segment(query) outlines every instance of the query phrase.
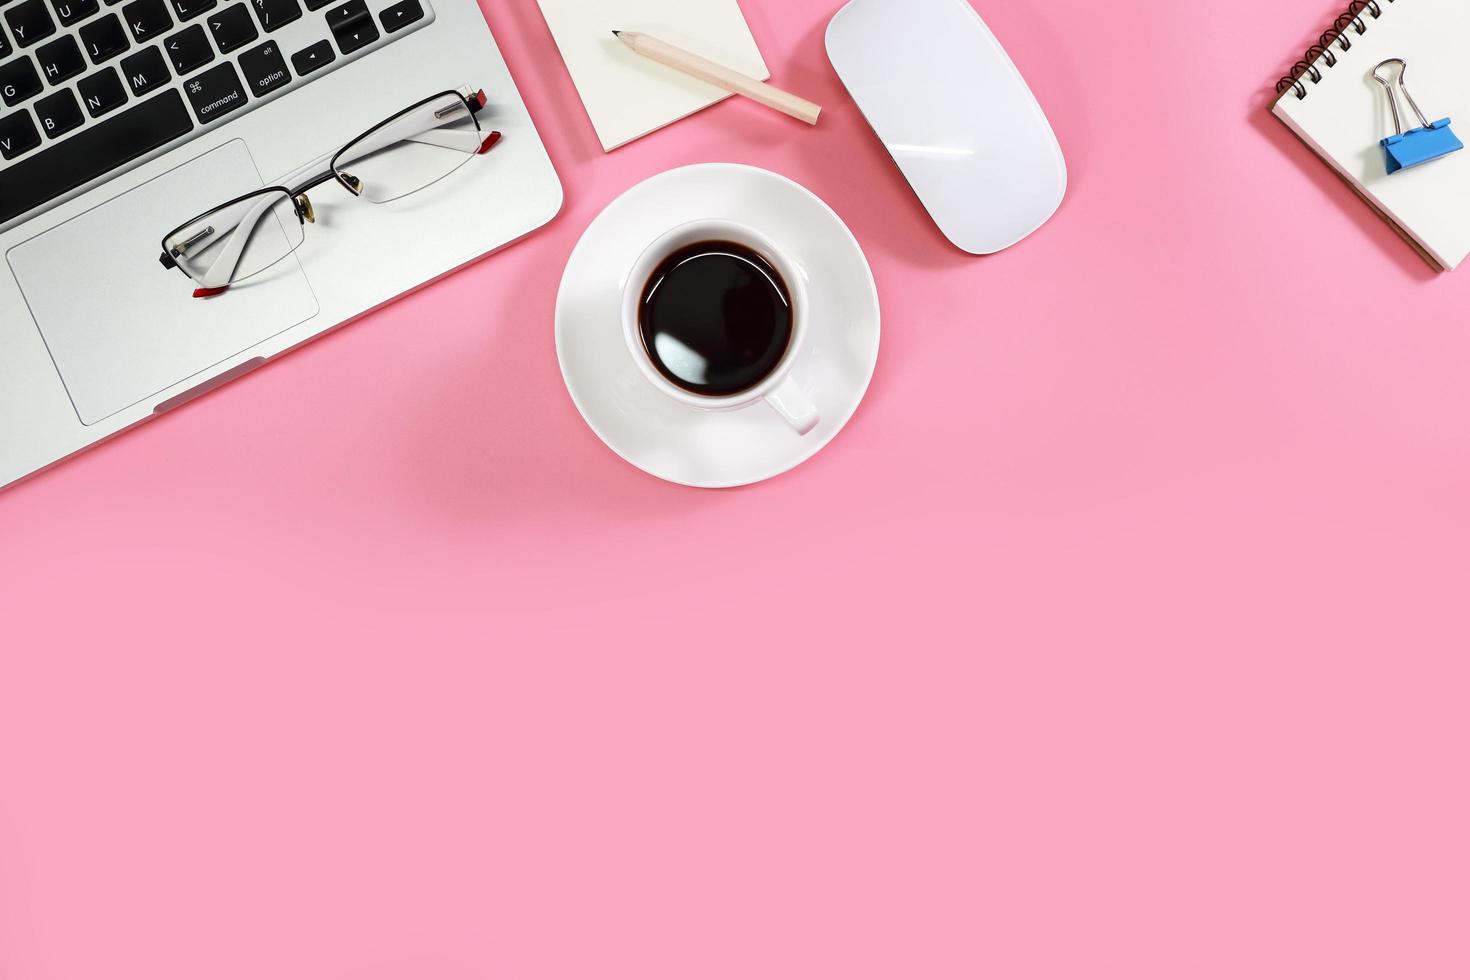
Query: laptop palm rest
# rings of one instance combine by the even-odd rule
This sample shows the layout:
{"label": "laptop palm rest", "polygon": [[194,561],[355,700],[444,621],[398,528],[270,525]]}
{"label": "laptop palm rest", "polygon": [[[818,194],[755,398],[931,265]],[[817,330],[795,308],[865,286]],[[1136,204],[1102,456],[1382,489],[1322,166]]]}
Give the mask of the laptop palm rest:
{"label": "laptop palm rest", "polygon": [[295,255],[213,298],[192,298],[193,282],[179,271],[165,268],[158,261],[163,233],[215,205],[261,186],[262,179],[243,141],[233,140],[11,249],[6,256],[82,424],[91,425],[197,375],[207,382],[207,372],[265,340],[315,316],[320,308]]}

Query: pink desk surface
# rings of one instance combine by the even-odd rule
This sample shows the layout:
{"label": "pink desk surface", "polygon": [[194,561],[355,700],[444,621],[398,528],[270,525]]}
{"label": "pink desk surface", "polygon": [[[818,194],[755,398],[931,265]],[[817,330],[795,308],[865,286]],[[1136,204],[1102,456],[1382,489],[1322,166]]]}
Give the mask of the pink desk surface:
{"label": "pink desk surface", "polygon": [[[566,211],[531,239],[158,421],[0,495],[0,976],[7,980],[370,980],[996,977],[1011,980],[1438,979],[1470,973],[1465,600],[1470,539],[1470,272],[1436,276],[1264,111],[1270,82],[1338,11],[1324,0],[1241,6],[1070,0],[978,3],[1049,111],[1071,166],[1070,194],[1053,222],[1017,248],[984,260],[958,254],[933,229],[838,86],[821,44],[837,0],[745,0],[776,80],[827,105],[815,132],[749,104],[729,103],[608,156],[601,153],[533,2],[513,0],[485,10],[566,182]],[[584,426],[563,388],[553,351],[552,306],[563,262],[591,217],[627,186],[667,167],[717,159],[759,164],[801,180],[840,212],[869,252],[884,306],[883,352],[867,402],[827,451],[788,476],[742,491],[700,492],[663,484],[621,462]]]}

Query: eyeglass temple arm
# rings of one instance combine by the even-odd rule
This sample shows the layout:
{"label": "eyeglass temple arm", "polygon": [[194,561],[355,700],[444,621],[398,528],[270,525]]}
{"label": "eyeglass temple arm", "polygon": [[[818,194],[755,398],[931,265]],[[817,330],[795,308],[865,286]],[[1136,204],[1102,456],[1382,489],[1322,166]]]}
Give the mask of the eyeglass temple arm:
{"label": "eyeglass temple arm", "polygon": [[[488,149],[499,137],[497,133],[488,139],[480,133],[478,127],[472,131],[446,128],[466,119],[465,115],[444,114],[449,110],[463,108],[459,105],[447,106],[430,103],[417,111],[394,120],[363,139],[351,145],[347,152],[338,154],[338,164],[349,164],[400,142],[419,142],[457,150],[476,152]],[[468,95],[461,91],[460,96],[468,105],[482,105],[483,93]]]}
{"label": "eyeglass temple arm", "polygon": [[[341,162],[350,163],[399,141],[423,142],[460,150],[464,144],[454,139],[456,132],[442,129],[460,120],[435,118],[431,110],[425,113],[407,116],[373,133],[372,137],[353,145],[351,155],[344,157]],[[301,187],[303,183],[314,186],[332,178],[330,163],[341,151],[332,151],[306,162],[281,178],[277,183],[290,187]],[[479,112],[487,103],[483,90],[470,94],[466,86],[458,92],[472,108],[472,114]]]}
{"label": "eyeglass temple arm", "polygon": [[225,244],[220,254],[212,264],[200,285],[204,290],[221,289],[227,287],[261,217],[279,200],[271,196],[264,196],[244,214]]}

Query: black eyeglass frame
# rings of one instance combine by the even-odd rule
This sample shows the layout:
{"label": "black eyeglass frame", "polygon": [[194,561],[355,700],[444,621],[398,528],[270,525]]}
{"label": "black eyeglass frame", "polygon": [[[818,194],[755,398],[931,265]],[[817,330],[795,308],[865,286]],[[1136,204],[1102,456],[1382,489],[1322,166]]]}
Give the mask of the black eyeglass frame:
{"label": "black eyeglass frame", "polygon": [[[186,220],[163,236],[159,261],[166,268],[173,268],[188,276],[175,260],[175,256],[182,254],[167,244],[174,236],[209,215],[255,197],[279,192],[290,201],[301,226],[314,218],[309,202],[304,204],[300,196],[321,185],[334,180],[355,197],[361,194],[355,178],[343,171],[339,163],[347,152],[375,133],[404,116],[422,108],[432,102],[450,97],[461,101],[469,111],[477,133],[484,133],[479,124],[478,113],[488,104],[483,89],[467,97],[462,90],[445,90],[423,99],[394,113],[367,129],[334,152],[328,162],[326,171],[305,180],[293,188],[282,185],[268,185],[220,203]],[[479,152],[489,149],[484,141]]]}

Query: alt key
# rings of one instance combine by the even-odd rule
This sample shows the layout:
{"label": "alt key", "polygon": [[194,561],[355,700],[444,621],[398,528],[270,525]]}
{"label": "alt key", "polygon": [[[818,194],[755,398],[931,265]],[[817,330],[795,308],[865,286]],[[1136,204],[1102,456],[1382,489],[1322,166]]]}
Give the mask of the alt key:
{"label": "alt key", "polygon": [[277,43],[273,41],[268,41],[241,54],[239,60],[240,67],[251,90],[256,97],[260,97],[290,82],[291,77]]}

